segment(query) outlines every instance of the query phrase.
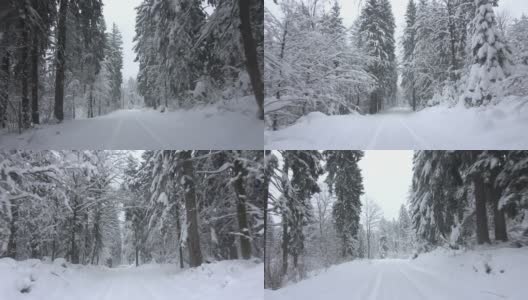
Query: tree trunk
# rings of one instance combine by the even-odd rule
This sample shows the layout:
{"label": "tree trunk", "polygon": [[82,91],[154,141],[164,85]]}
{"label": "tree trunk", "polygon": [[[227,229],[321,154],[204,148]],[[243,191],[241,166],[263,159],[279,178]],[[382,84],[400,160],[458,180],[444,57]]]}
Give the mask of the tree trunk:
{"label": "tree trunk", "polygon": [[135,262],[137,268],[139,265],[139,249],[138,245],[136,245],[135,250]]}
{"label": "tree trunk", "polygon": [[413,111],[416,111],[416,90],[414,86],[414,82],[413,81],[412,96],[412,101]]}
{"label": "tree trunk", "polygon": [[180,215],[179,208],[177,205],[175,208],[176,220],[177,232],[178,246],[179,258],[180,268],[183,269],[184,267],[183,253],[181,237],[181,228]]}
{"label": "tree trunk", "polygon": [[23,130],[30,127],[29,87],[29,76],[28,72],[29,66],[29,43],[30,45],[29,31],[26,27],[24,18],[21,22],[22,33],[22,37],[23,43],[21,51],[21,60],[22,92],[21,90],[22,98],[22,119],[21,121]]}
{"label": "tree trunk", "polygon": [[493,208],[494,221],[495,240],[506,241],[508,240],[507,233],[504,210],[499,210],[498,205],[499,200],[500,196],[496,188],[488,184],[488,194],[490,198],[490,202]]}
{"label": "tree trunk", "polygon": [[56,62],[56,69],[55,92],[55,101],[54,112],[55,116],[60,123],[64,120],[64,113],[63,109],[64,103],[64,91],[65,69],[65,59],[66,37],[66,23],[69,0],[60,0],[59,15],[57,39]]}
{"label": "tree trunk", "polygon": [[283,221],[283,231],[282,252],[282,273],[284,276],[287,272],[288,266],[288,252],[289,240],[288,225],[287,220],[286,220],[283,215],[282,223]]}
{"label": "tree trunk", "polygon": [[7,125],[7,110],[9,98],[9,93],[10,71],[10,54],[8,50],[6,50],[4,55],[2,59],[1,72],[2,77],[0,81],[1,86],[0,87],[0,124],[1,128],[5,128]]}
{"label": "tree trunk", "polygon": [[33,124],[40,124],[39,109],[38,101],[39,101],[38,91],[39,85],[39,41],[38,37],[36,33],[34,33],[32,51],[32,69],[31,73],[32,95],[32,120]]}
{"label": "tree trunk", "polygon": [[251,256],[251,245],[250,238],[249,225],[247,219],[246,197],[246,193],[244,189],[244,180],[247,175],[247,171],[243,165],[242,161],[238,159],[235,159],[234,166],[234,177],[235,179],[233,184],[237,198],[237,217],[239,229],[239,234],[241,253],[243,259],[249,259]]}
{"label": "tree trunk", "polygon": [[473,177],[474,190],[476,210],[477,244],[490,243],[488,227],[487,221],[486,200],[486,191],[483,180],[480,176],[477,175]]}
{"label": "tree trunk", "polygon": [[256,42],[252,32],[251,23],[251,16],[250,5],[251,1],[247,0],[238,0],[239,12],[241,22],[240,27],[246,60],[246,65],[251,81],[254,93],[257,103],[259,109],[258,114],[259,119],[264,120],[264,85],[261,72],[259,66],[259,60]]}
{"label": "tree trunk", "polygon": [[71,238],[70,236],[71,251],[70,255],[72,264],[78,264],[79,262],[79,257],[76,245],[75,237],[76,225],[77,212],[76,207],[73,211],[73,214],[71,222]]}
{"label": "tree trunk", "polygon": [[181,156],[183,163],[184,188],[185,192],[185,202],[188,226],[187,242],[189,251],[190,267],[196,267],[202,265],[202,255],[200,245],[200,239],[198,229],[198,223],[196,201],[194,177],[194,168],[191,156],[192,151],[182,151]]}

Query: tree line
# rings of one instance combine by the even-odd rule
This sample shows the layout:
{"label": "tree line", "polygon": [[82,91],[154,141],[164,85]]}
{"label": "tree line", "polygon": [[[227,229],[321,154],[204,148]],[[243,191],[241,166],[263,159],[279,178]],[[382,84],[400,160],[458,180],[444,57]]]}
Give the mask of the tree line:
{"label": "tree line", "polygon": [[121,34],[115,24],[108,33],[102,13],[103,5],[101,0],[80,1],[76,0],[30,1],[17,1],[9,0],[4,6],[6,17],[2,19],[0,29],[1,84],[0,91],[0,120],[2,128],[17,129],[21,131],[41,122],[61,122],[65,119],[73,119],[80,115],[90,118],[117,109],[121,107],[121,92],[123,59]]}
{"label": "tree line", "polygon": [[0,256],[21,260],[31,258],[52,260],[62,257],[75,264],[105,264],[110,266],[122,263],[173,262],[183,267],[195,267],[207,262],[230,259],[246,259],[262,257],[263,203],[267,194],[263,173],[263,156],[261,151],[148,151],[140,155],[119,151],[12,151],[0,152]]}
{"label": "tree line", "polygon": [[526,16],[513,20],[505,12],[495,13],[494,8],[501,3],[496,0],[485,0],[475,1],[469,0],[419,1],[409,0],[406,12],[404,34],[401,41],[403,50],[402,73],[402,91],[415,111],[417,110],[444,102],[454,106],[460,100],[467,106],[478,106],[496,102],[509,95],[525,95],[528,76],[526,60],[526,47],[528,40],[525,34],[520,33],[526,31]]}
{"label": "tree line", "polygon": [[522,240],[527,233],[525,226],[521,226],[526,219],[526,204],[525,199],[528,192],[527,178],[528,170],[528,151],[416,151],[414,158],[414,166],[410,208],[413,225],[425,249],[439,245],[448,245],[456,247],[475,244],[491,243],[490,230],[495,241]]}
{"label": "tree line", "polygon": [[[137,9],[135,49],[140,67],[138,78],[138,88],[147,106],[156,108],[162,106],[192,107],[201,104],[215,103],[223,99],[228,99],[253,94],[259,110],[259,118],[263,118],[263,51],[262,36],[264,3],[258,0],[210,0],[206,1],[196,0],[144,0]],[[213,10],[209,16],[205,11],[206,5]]]}
{"label": "tree line", "polygon": [[211,260],[242,259],[249,259],[253,257],[262,257],[263,234],[262,209],[267,192],[264,182],[263,169],[263,151],[148,151],[143,154],[141,164],[129,157],[125,173],[125,188],[131,195],[125,206],[127,234],[125,240],[129,250],[127,259],[136,263],[147,262],[153,259],[160,261],[177,260],[182,268],[186,263],[193,268]]}
{"label": "tree line", "polygon": [[[405,100],[416,110],[442,103],[453,105],[460,101],[468,107],[497,103],[505,96],[525,96],[528,77],[526,58],[526,16],[513,20],[504,13],[495,14],[494,7],[499,5],[501,1],[485,0],[480,1],[466,0],[418,1],[410,0],[407,6],[403,35],[398,42],[395,37],[395,22],[390,2],[386,0],[367,0],[362,6],[359,16],[349,28],[343,25],[339,3],[335,0],[329,7],[320,1],[306,0],[276,1],[280,13],[277,17],[270,10],[265,10],[265,82],[267,125],[273,131],[289,125],[311,112],[322,112],[329,115],[351,114],[355,112],[375,114],[384,108]],[[402,50],[401,62],[396,55],[398,45]],[[401,85],[397,81],[401,75]]]}

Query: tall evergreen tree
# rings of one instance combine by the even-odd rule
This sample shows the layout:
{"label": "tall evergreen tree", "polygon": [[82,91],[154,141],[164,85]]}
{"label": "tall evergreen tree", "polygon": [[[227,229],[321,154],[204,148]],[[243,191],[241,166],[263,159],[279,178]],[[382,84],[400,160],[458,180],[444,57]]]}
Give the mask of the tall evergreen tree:
{"label": "tall evergreen tree", "polygon": [[327,177],[324,181],[328,184],[330,193],[335,193],[337,200],[333,205],[332,212],[335,228],[342,242],[342,249],[341,254],[343,258],[350,257],[358,257],[358,252],[357,238],[361,211],[361,202],[360,197],[363,193],[363,186],[361,173],[358,166],[359,161],[364,154],[360,151],[325,151],[324,154],[326,161],[326,169],[328,173]]}
{"label": "tall evergreen tree", "polygon": [[368,0],[365,5],[361,13],[359,21],[359,46],[367,52],[369,56],[374,57],[373,61],[369,63],[367,70],[373,76],[377,79],[375,91],[370,94],[370,114],[378,113],[382,108],[385,103],[391,103],[396,95],[397,81],[395,46],[394,34],[395,28],[395,23],[390,4],[388,0]]}
{"label": "tall evergreen tree", "polygon": [[414,0],[410,0],[408,3],[405,16],[406,22],[402,43],[403,49],[403,60],[402,85],[404,89],[405,96],[409,97],[414,112],[417,108],[416,90],[415,69],[415,63],[414,59],[416,43],[416,27],[415,29],[417,9]]}
{"label": "tall evergreen tree", "polygon": [[114,23],[110,32],[107,37],[107,52],[108,50],[106,66],[108,70],[108,79],[110,83],[111,100],[113,108],[116,109],[120,107],[121,99],[121,87],[123,83],[123,77],[122,73],[123,65],[123,53],[122,44],[123,46],[122,36],[116,24]]}
{"label": "tall evergreen tree", "polygon": [[499,84],[503,80],[510,74],[511,63],[510,58],[510,52],[503,38],[498,31],[491,0],[478,0],[476,14],[471,26],[471,51],[470,56],[472,61],[467,86],[467,90],[464,97],[466,105],[473,106],[485,105],[497,99],[500,95],[500,89]]}

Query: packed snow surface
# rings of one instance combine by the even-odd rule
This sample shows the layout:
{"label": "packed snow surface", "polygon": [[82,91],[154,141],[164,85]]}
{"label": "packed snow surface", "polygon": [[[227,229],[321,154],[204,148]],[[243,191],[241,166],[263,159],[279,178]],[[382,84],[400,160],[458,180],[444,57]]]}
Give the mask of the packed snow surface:
{"label": "packed snow surface", "polygon": [[39,260],[29,260],[18,262],[8,258],[2,258],[0,262],[0,299],[19,300],[68,300],[171,300],[175,299],[196,300],[256,300],[263,299],[263,264],[250,261],[226,261],[203,265],[193,269],[180,270],[177,265],[144,265],[139,267],[125,266],[114,268],[91,266],[69,265],[60,260],[53,263],[44,263]]}
{"label": "packed snow surface", "polygon": [[140,149],[144,150],[157,149],[213,149],[217,150],[238,149],[263,149],[263,122],[259,120],[253,110],[244,112],[219,109],[215,107],[205,107],[200,109],[159,112],[154,110],[120,110],[105,116],[89,119],[66,121],[57,125],[43,125],[25,132],[21,135],[16,133],[4,134],[0,133],[0,147],[4,148],[49,149],[103,149],[107,150]]}
{"label": "packed snow surface", "polygon": [[389,109],[381,113],[373,115],[361,115],[357,114],[336,116],[328,116],[321,113],[312,113],[301,118],[293,125],[278,131],[265,131],[265,149],[333,149],[337,150],[362,149],[384,149],[395,150],[404,149],[437,150],[506,149],[528,149],[527,131],[528,127],[528,98],[523,101],[510,98],[497,105],[475,108],[456,107],[450,108],[442,106],[428,108],[414,113],[409,107]]}
{"label": "packed snow surface", "polygon": [[315,276],[275,291],[265,290],[265,300],[288,300],[292,299],[313,300],[327,299],[338,300],[395,300],[460,300],[475,299],[484,300],[501,299],[520,300],[527,299],[528,289],[526,278],[528,278],[528,248],[501,248],[499,249],[484,249],[466,252],[460,251],[437,250],[430,253],[424,254],[415,259],[395,259],[359,260],[332,267]]}

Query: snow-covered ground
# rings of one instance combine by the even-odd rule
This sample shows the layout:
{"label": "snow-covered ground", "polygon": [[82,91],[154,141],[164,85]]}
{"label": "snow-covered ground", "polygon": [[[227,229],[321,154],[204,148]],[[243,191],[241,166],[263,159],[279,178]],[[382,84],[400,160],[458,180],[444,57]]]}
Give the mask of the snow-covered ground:
{"label": "snow-covered ground", "polygon": [[323,299],[342,300],[381,300],[386,299],[409,300],[443,300],[447,299],[456,300],[478,299],[480,300],[503,299],[520,300],[528,298],[528,248],[505,248],[493,249],[489,248],[472,251],[450,251],[442,249],[421,255],[414,260],[410,259],[359,260],[332,267],[323,273],[275,291],[265,290],[265,296],[266,300],[287,300],[291,299],[316,300]]}
{"label": "snow-covered ground", "polygon": [[59,260],[52,264],[42,262],[38,260],[30,260],[18,262],[8,258],[0,259],[0,299],[11,300],[23,299],[28,300],[65,300],[69,299],[84,300],[167,300],[175,299],[196,300],[222,299],[231,300],[256,300],[263,299],[263,264],[250,261],[226,261],[203,265],[194,269],[181,270],[175,265],[146,265],[138,267],[126,266],[111,268],[91,266],[69,265],[64,264]]}
{"label": "snow-covered ground", "polygon": [[321,113],[312,113],[300,119],[293,125],[278,131],[265,131],[265,148],[270,149],[373,149],[390,149],[394,150],[405,149],[456,150],[479,149],[528,149],[527,131],[528,127],[528,99],[521,100],[510,98],[497,105],[479,108],[468,109],[463,107],[450,108],[442,106],[428,108],[418,112],[412,112],[410,108],[394,108],[375,115],[359,115],[327,116]]}
{"label": "snow-covered ground", "polygon": [[264,124],[256,116],[255,109],[249,109],[245,111],[224,109],[213,106],[209,107],[161,113],[153,110],[125,110],[117,111],[108,115],[90,119],[67,121],[57,125],[41,125],[34,129],[26,131],[21,135],[14,133],[7,134],[0,131],[0,148],[35,149],[103,149],[107,150],[140,149],[144,150],[157,149],[213,149],[217,150],[238,149],[262,149]]}

